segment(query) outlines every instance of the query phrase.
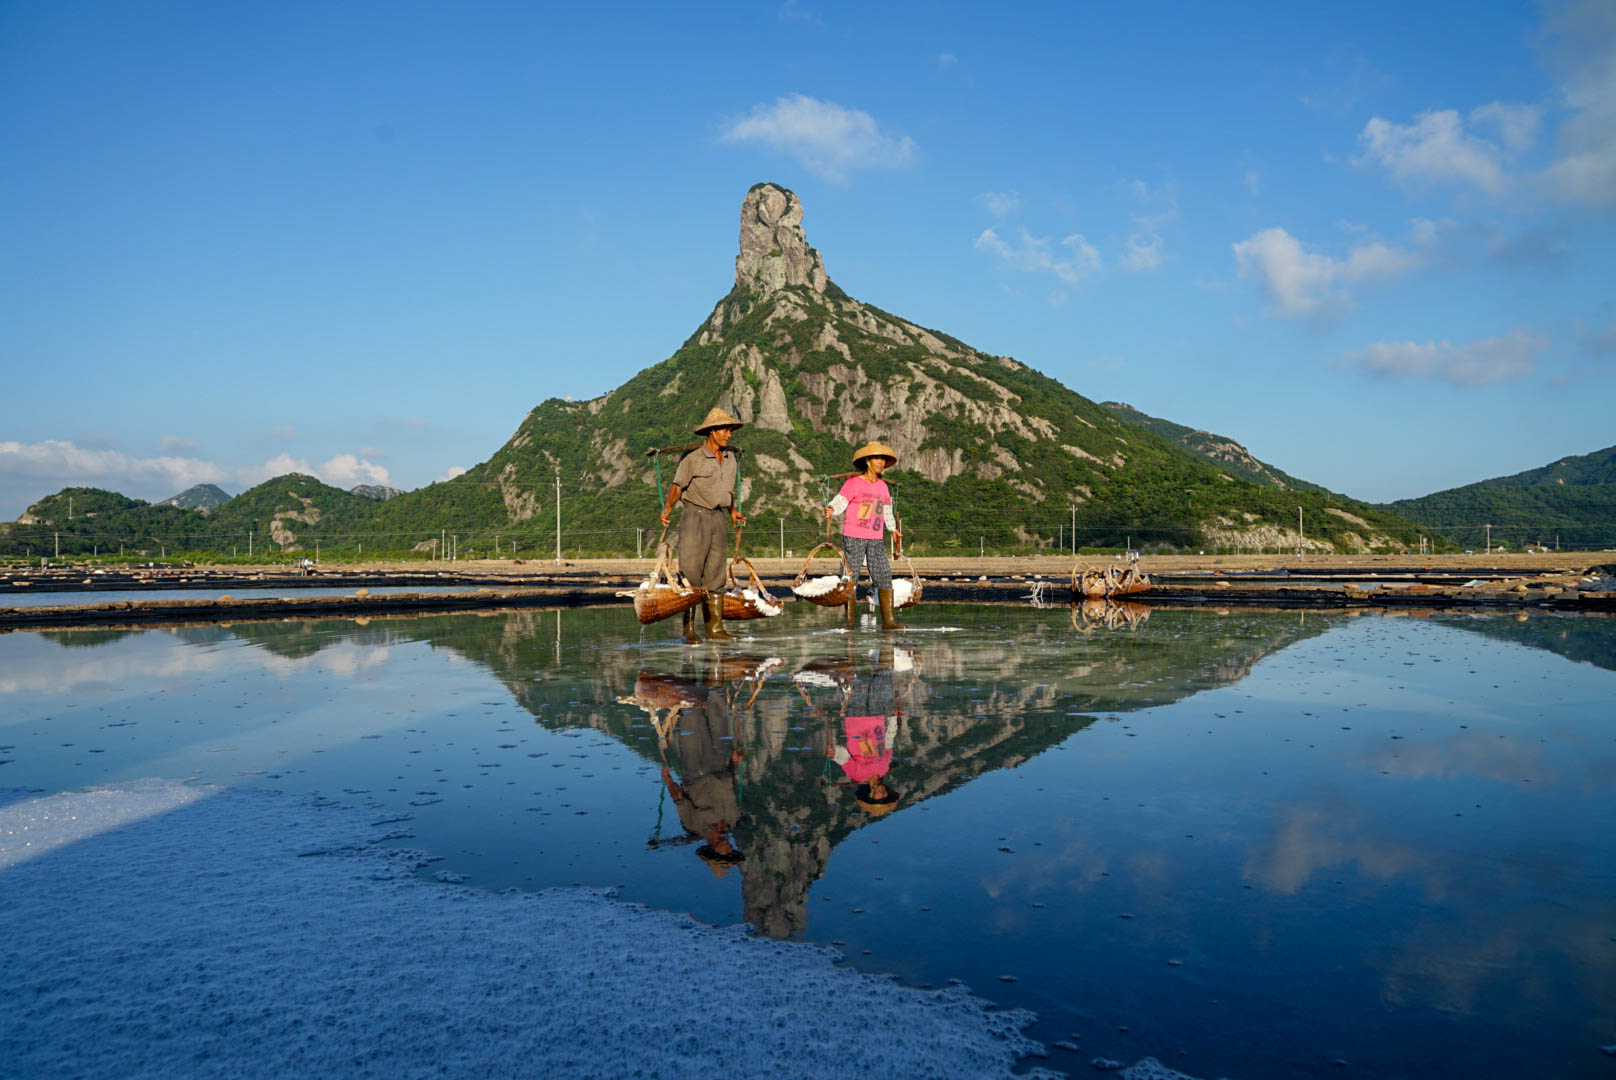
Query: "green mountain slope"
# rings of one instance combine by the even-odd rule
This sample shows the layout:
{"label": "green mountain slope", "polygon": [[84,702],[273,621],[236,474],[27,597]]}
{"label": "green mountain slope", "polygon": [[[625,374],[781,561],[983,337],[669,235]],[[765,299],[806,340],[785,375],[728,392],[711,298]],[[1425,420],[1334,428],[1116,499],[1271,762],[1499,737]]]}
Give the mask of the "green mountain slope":
{"label": "green mountain slope", "polygon": [[1488,540],[1490,523],[1490,542],[1516,548],[1536,543],[1583,549],[1616,548],[1616,445],[1585,455],[1567,457],[1545,466],[1419,497],[1385,504],[1385,508],[1440,531],[1468,548],[1481,548]]}
{"label": "green mountain slope", "polygon": [[1228,437],[1189,427],[1147,414],[1123,402],[1103,402],[1102,406],[1128,422],[1144,427],[1171,443],[1179,445],[1231,475],[1264,486],[1285,490],[1327,493],[1325,488],[1296,478],[1256,458],[1240,443]]}

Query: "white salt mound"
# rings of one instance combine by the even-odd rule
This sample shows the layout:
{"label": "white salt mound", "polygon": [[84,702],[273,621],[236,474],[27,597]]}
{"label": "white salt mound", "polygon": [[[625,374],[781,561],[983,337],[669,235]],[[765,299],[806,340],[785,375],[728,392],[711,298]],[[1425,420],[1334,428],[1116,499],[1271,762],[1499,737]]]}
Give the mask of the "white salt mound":
{"label": "white salt mound", "polygon": [[754,589],[749,588],[742,591],[742,597],[751,604],[766,617],[770,617],[778,615],[782,612],[783,608],[772,603]]}
{"label": "white salt mound", "polygon": [[806,670],[796,672],[793,676],[793,681],[802,685],[826,688],[835,688],[839,685],[834,678],[822,672]]}
{"label": "white salt mound", "polygon": [[[914,597],[914,581],[895,578],[893,582],[893,605],[895,609],[907,605]],[[877,608],[878,597],[872,592],[868,599],[871,609]]]}
{"label": "white salt mound", "polygon": [[[547,1077],[762,1075],[780,1078],[848,1075],[848,1045],[826,1035],[826,1017],[857,1016],[861,1027],[882,1034],[857,1046],[859,1071],[881,1076],[1054,1077],[1045,1069],[1012,1074],[1018,1058],[1043,1049],[1021,1032],[1035,1017],[1026,1011],[996,1011],[961,987],[926,992],[836,966],[832,949],[749,937],[742,927],[717,928],[584,889],[494,893],[417,880],[422,854],[377,846],[402,819],[261,790],[222,789],[151,780],[0,804],[0,966],[8,983],[0,999],[0,1042],[7,1075],[166,1079],[171,1076],[432,1077],[542,1076]],[[747,1004],[745,1025],[712,1022],[713,990]]]}
{"label": "white salt mound", "polygon": [[806,580],[801,584],[793,586],[793,591],[796,595],[807,598],[822,596],[832,591],[840,585],[843,579],[838,575],[832,574]]}

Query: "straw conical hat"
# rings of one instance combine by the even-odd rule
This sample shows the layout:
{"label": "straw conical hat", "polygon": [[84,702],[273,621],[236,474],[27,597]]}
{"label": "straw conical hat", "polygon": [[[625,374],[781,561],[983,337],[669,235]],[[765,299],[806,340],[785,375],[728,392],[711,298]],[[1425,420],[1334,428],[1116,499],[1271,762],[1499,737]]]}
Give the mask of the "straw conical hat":
{"label": "straw conical hat", "polygon": [[708,413],[702,423],[694,429],[696,434],[703,434],[713,427],[728,427],[737,428],[745,426],[742,421],[732,416],[721,408],[714,406]]}
{"label": "straw conical hat", "polygon": [[896,465],[898,456],[892,448],[878,441],[871,441],[854,452],[853,459],[855,468],[861,467],[862,459],[873,456],[881,456],[887,458],[890,465]]}

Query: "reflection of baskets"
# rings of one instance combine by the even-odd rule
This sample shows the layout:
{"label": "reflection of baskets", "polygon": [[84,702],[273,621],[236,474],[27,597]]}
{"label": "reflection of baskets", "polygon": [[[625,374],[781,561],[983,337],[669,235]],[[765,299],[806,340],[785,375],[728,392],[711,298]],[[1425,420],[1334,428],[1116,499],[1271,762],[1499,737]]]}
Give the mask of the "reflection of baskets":
{"label": "reflection of baskets", "polygon": [[680,613],[701,603],[706,594],[705,590],[683,584],[672,567],[673,549],[663,540],[659,539],[657,560],[650,575],[633,591],[621,591],[616,595],[632,597],[636,616],[642,624],[650,624]]}
{"label": "reflection of baskets", "polygon": [[633,696],[620,701],[634,704],[646,709],[691,707],[700,704],[704,697],[703,691],[692,679],[671,674],[643,671],[637,676]]}
{"label": "reflection of baskets", "polygon": [[[809,552],[801,570],[793,582],[792,590],[794,594],[817,605],[829,607],[839,607],[854,599],[856,586],[849,563],[838,545],[824,541]],[[833,575],[807,580],[808,566],[817,552],[826,546],[835,551],[842,564],[842,572],[839,578],[827,582]]]}
{"label": "reflection of baskets", "polygon": [[[735,557],[729,567],[729,586],[722,598],[722,616],[727,620],[745,620],[777,616],[783,611],[779,600],[772,596],[764,586],[751,561],[743,557]],[[744,585],[736,579],[735,571],[736,565],[744,565],[750,579],[750,585]]]}

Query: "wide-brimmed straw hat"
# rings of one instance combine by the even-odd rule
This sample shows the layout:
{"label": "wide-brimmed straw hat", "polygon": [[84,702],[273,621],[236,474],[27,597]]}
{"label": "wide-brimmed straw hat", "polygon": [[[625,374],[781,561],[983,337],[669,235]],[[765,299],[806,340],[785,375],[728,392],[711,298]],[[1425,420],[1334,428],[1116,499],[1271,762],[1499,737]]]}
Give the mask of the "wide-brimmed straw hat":
{"label": "wide-brimmed straw hat", "polygon": [[853,461],[855,468],[860,468],[863,460],[868,457],[877,456],[885,457],[890,465],[896,465],[898,458],[896,452],[890,447],[878,441],[871,441],[854,452]]}
{"label": "wide-brimmed straw hat", "polygon": [[732,416],[721,408],[715,406],[710,410],[701,424],[694,429],[696,434],[704,434],[710,429],[720,427],[739,428],[745,426],[744,422]]}

